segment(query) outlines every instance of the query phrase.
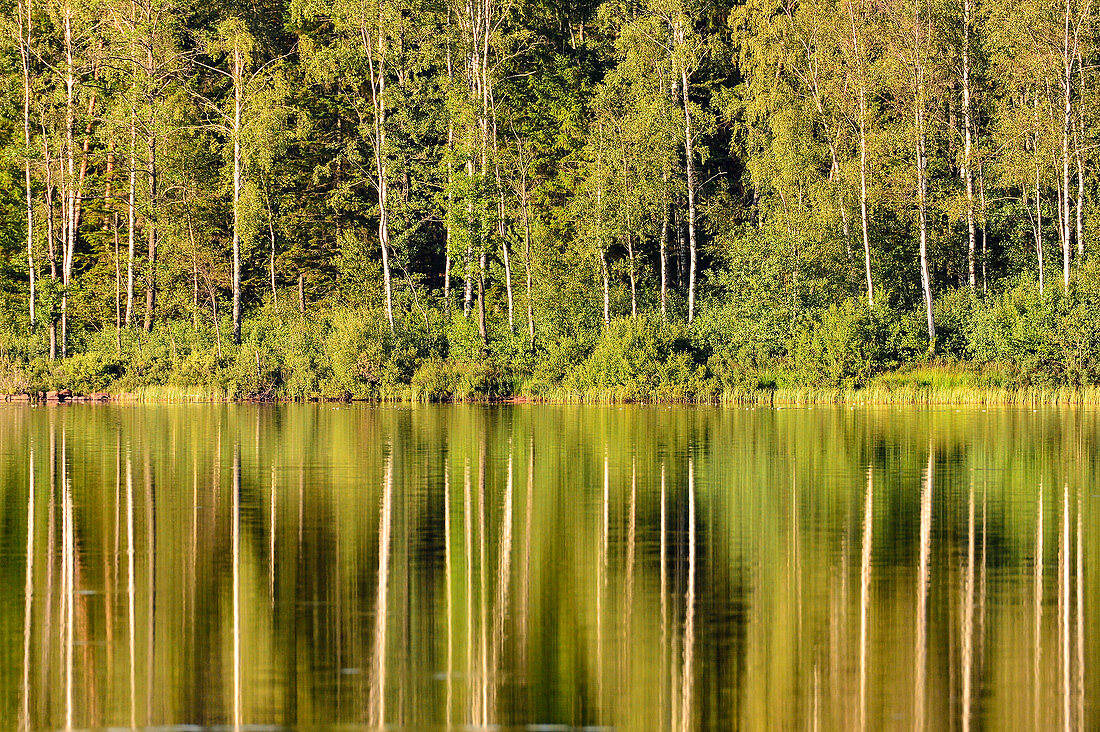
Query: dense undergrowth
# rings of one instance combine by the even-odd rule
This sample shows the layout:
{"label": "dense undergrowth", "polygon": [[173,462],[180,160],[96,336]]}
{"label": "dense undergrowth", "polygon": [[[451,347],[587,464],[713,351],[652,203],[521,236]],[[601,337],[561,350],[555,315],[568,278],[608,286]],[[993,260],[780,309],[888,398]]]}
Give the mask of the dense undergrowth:
{"label": "dense undergrowth", "polygon": [[489,333],[483,344],[475,317],[429,309],[410,312],[391,333],[381,308],[317,307],[303,315],[295,309],[265,306],[246,319],[239,346],[227,340],[227,322],[217,332],[209,322],[161,322],[149,334],[139,329],[86,331],[73,334],[72,357],[49,361],[46,329],[28,333],[13,315],[4,316],[0,333],[0,394],[66,388],[78,393],[101,391],[160,400],[261,399],[489,400],[516,397],[562,401],[732,401],[786,403],[834,401],[1013,403],[1099,401],[1100,357],[1100,288],[1081,288],[1067,295],[1049,287],[1042,296],[1033,282],[1023,281],[983,300],[964,289],[946,293],[936,302],[937,345],[930,354],[920,311],[873,310],[854,300],[796,312],[761,306],[746,310],[728,302],[707,302],[691,328],[676,318],[667,323],[657,314],[615,319],[606,327],[564,327],[537,333],[534,344],[522,329]]}

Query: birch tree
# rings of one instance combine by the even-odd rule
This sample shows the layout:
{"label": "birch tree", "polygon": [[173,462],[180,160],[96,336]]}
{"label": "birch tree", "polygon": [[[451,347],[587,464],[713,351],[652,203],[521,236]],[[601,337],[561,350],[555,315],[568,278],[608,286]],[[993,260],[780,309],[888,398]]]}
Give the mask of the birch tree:
{"label": "birch tree", "polygon": [[898,104],[897,113],[900,121],[908,117],[908,122],[899,126],[899,131],[907,130],[911,145],[915,195],[917,207],[917,229],[920,281],[930,353],[934,351],[936,334],[933,311],[933,300],[929,253],[932,214],[930,210],[929,163],[930,154],[929,139],[933,122],[931,102],[937,89],[937,59],[935,55],[939,40],[935,13],[930,0],[901,0],[891,5],[884,19],[889,38],[892,67],[893,88]]}
{"label": "birch tree", "polygon": [[225,155],[231,188],[232,318],[234,343],[239,345],[241,338],[242,300],[242,247],[251,245],[257,231],[262,209],[256,181],[249,175],[249,143],[264,135],[261,131],[273,125],[273,114],[277,120],[281,85],[277,69],[280,58],[274,58],[257,65],[256,56],[259,49],[255,38],[242,19],[234,17],[221,22],[204,50],[212,61],[222,61],[224,66],[195,61],[200,66],[226,82],[225,101],[200,92],[196,95],[207,115],[206,126],[220,133],[225,141]]}

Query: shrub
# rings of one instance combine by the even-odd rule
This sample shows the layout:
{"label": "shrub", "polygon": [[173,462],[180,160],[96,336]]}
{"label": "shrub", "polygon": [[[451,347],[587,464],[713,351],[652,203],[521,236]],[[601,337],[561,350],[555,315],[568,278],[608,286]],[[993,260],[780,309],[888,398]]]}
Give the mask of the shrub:
{"label": "shrub", "polygon": [[804,321],[796,334],[792,351],[792,365],[811,382],[840,386],[858,386],[882,369],[885,352],[888,346],[885,329],[877,316],[864,305],[846,299],[840,304],[830,305],[816,317]]}
{"label": "shrub", "polygon": [[614,319],[604,330],[591,353],[565,378],[565,385],[581,392],[597,392],[629,400],[644,400],[664,397],[684,398],[704,383],[705,369],[696,365],[684,327],[665,323],[656,314],[635,318]]}

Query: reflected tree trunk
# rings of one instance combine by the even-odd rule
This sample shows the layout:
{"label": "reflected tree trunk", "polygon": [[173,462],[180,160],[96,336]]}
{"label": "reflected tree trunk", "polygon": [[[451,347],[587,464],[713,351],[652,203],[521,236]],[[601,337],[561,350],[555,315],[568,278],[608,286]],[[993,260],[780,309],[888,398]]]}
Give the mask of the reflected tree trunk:
{"label": "reflected tree trunk", "polygon": [[369,715],[370,725],[377,729],[383,727],[385,720],[386,659],[390,550],[392,529],[393,477],[393,444],[386,458],[383,492],[379,521],[379,539],[378,580],[375,608],[375,619],[369,705]]}
{"label": "reflected tree trunk", "polygon": [[64,606],[62,623],[64,639],[65,675],[65,728],[70,731],[73,727],[73,701],[74,607],[75,589],[74,584],[75,546],[71,489],[67,466],[67,435],[63,430],[61,453],[62,533],[63,552],[62,565],[62,593]]}
{"label": "reflected tree trunk", "polygon": [[1083,545],[1082,540],[1083,528],[1081,488],[1079,486],[1077,494],[1076,578],[1077,626],[1076,650],[1077,660],[1077,684],[1076,688],[1077,710],[1077,723],[1080,728],[1086,728],[1085,705],[1085,654],[1084,647],[1085,643]]}
{"label": "reflected tree trunk", "polygon": [[527,480],[525,502],[525,519],[523,569],[519,613],[521,653],[520,665],[526,678],[529,672],[527,665],[528,661],[529,629],[529,605],[531,574],[531,553],[533,510],[534,458],[534,440],[533,435],[528,446]]}
{"label": "reflected tree trunk", "polygon": [[1061,671],[1062,711],[1063,729],[1068,730],[1072,727],[1071,690],[1070,601],[1069,595],[1070,579],[1070,562],[1068,554],[1070,550],[1070,514],[1068,481],[1063,486],[1061,526],[1058,549],[1059,576],[1057,598],[1059,618],[1059,633],[1061,644]]}
{"label": "reflected tree trunk", "polygon": [[[492,638],[491,681],[491,695],[487,702],[486,723],[495,723],[498,715],[497,700],[499,679],[502,679],[501,662],[505,637],[505,625],[508,615],[511,568],[513,509],[513,460],[512,445],[510,441],[507,463],[506,490],[501,521],[501,540],[497,584],[497,594]],[[490,679],[486,679],[488,688]]]}
{"label": "reflected tree trunk", "polygon": [[688,457],[688,582],[685,597],[685,614],[683,636],[683,653],[681,683],[681,709],[680,730],[692,730],[694,638],[694,614],[696,579],[696,551],[695,534],[696,526],[695,503],[694,465],[693,458]]}
{"label": "reflected tree trunk", "polygon": [[969,732],[971,726],[972,708],[972,695],[974,623],[975,538],[975,505],[973,480],[970,481],[968,496],[967,554],[963,583],[962,636],[962,662],[963,666],[961,715],[963,732]]}
{"label": "reflected tree trunk", "polygon": [[240,445],[238,440],[234,445],[232,472],[231,537],[232,585],[232,623],[233,645],[233,686],[232,719],[233,729],[237,732],[241,729],[242,719],[241,655],[240,650],[241,625],[240,602],[240,518],[241,468]]}
{"label": "reflected tree trunk", "polygon": [[130,728],[136,728],[136,651],[135,647],[136,625],[135,621],[136,607],[135,575],[133,474],[131,449],[128,445],[126,461],[126,520],[127,542],[127,609],[129,702]]}
{"label": "reflected tree trunk", "polygon": [[863,515],[861,554],[861,567],[860,614],[859,709],[860,730],[865,730],[867,726],[867,683],[868,661],[868,622],[870,599],[873,537],[874,483],[873,467],[868,465],[867,484]]}
{"label": "reflected tree trunk", "polygon": [[478,578],[479,636],[478,641],[479,669],[477,675],[478,688],[477,703],[478,714],[476,720],[477,724],[483,726],[488,723],[487,713],[488,707],[488,657],[489,653],[488,624],[488,601],[487,596],[485,510],[486,488],[486,439],[484,433],[479,443],[478,464],[477,528],[478,536],[477,560],[478,566]]}
{"label": "reflected tree trunk", "polygon": [[[473,528],[472,505],[472,488],[469,459],[467,457],[464,472],[464,500],[463,522],[466,588],[466,638],[467,660],[466,682],[469,694],[473,697],[473,683],[475,679],[474,667],[475,657],[475,645],[473,623],[474,611],[473,574],[474,570],[473,559]],[[466,719],[468,724],[473,724],[476,720],[472,717],[473,711],[473,703],[467,710]]]}
{"label": "reflected tree trunk", "polygon": [[[51,415],[50,424],[49,463],[49,484],[47,512],[46,578],[44,630],[42,634],[43,642],[48,646],[53,640],[55,559],[56,547],[56,465],[57,452],[56,425]],[[42,663],[39,688],[46,689],[53,689],[55,685],[50,674],[50,663]]]}
{"label": "reflected tree trunk", "polygon": [[453,622],[454,618],[453,603],[453,564],[451,542],[451,517],[450,470],[444,457],[443,475],[444,483],[444,542],[447,640],[447,665],[446,688],[445,724],[447,729],[451,729],[453,725],[453,688],[454,666],[454,641]]}
{"label": "reflected tree trunk", "polygon": [[605,712],[604,685],[603,634],[603,606],[606,590],[608,567],[609,511],[609,462],[608,449],[605,444],[604,451],[602,512],[602,528],[598,566],[596,606],[596,663],[597,689],[597,705],[601,720]]}
{"label": "reflected tree trunk", "polygon": [[635,572],[637,517],[637,475],[636,456],[632,456],[631,473],[631,491],[628,520],[626,570],[624,599],[625,609],[622,633],[622,651],[619,684],[625,688],[631,688],[631,641],[633,637],[633,615]]}
{"label": "reflected tree trunk", "polygon": [[667,522],[666,465],[662,460],[661,468],[660,489],[660,532],[659,545],[661,628],[661,687],[659,695],[661,725],[664,726],[669,720],[670,709],[663,708],[671,691],[669,687],[669,652],[668,581],[667,548]]}
{"label": "reflected tree trunk", "polygon": [[144,454],[146,530],[146,549],[148,558],[147,579],[147,594],[148,600],[147,621],[146,674],[146,718],[145,723],[148,727],[154,723],[154,695],[157,690],[155,682],[156,616],[156,578],[157,558],[155,484],[151,467],[149,450]]}
{"label": "reflected tree trunk", "polygon": [[32,727],[30,697],[30,680],[32,621],[34,585],[34,544],[35,522],[35,483],[34,479],[35,469],[34,450],[33,446],[29,448],[28,469],[28,490],[26,560],[24,602],[23,653],[23,672],[21,686],[21,697],[19,729],[23,732],[28,732]]}
{"label": "reflected tree trunk", "polygon": [[1042,640],[1043,590],[1044,528],[1043,521],[1044,485],[1041,478],[1037,503],[1037,517],[1036,542],[1034,564],[1034,616],[1033,639],[1034,646],[1033,653],[1033,728],[1038,729],[1040,725],[1041,705],[1040,683],[1041,678]]}
{"label": "reflected tree trunk", "polygon": [[275,600],[275,575],[276,553],[276,514],[277,510],[276,473],[274,463],[271,467],[270,504],[269,525],[269,555],[268,559],[269,571],[269,594],[271,608],[274,612]]}
{"label": "reflected tree trunk", "polygon": [[915,658],[915,695],[914,710],[915,728],[920,730],[925,728],[927,635],[928,611],[928,595],[930,580],[932,504],[934,481],[934,450],[930,439],[929,453],[921,499],[920,528],[920,554],[918,575],[917,618]]}

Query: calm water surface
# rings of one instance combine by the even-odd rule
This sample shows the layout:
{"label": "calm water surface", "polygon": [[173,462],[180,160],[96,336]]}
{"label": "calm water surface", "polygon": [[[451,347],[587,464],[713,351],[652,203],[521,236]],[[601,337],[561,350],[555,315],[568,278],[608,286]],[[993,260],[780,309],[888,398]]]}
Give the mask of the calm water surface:
{"label": "calm water surface", "polygon": [[799,410],[623,407],[122,406],[0,407],[0,729],[47,729],[176,726],[400,729],[610,727],[621,729],[972,729],[1097,728],[1100,663],[1098,412],[1086,410],[836,408]]}

